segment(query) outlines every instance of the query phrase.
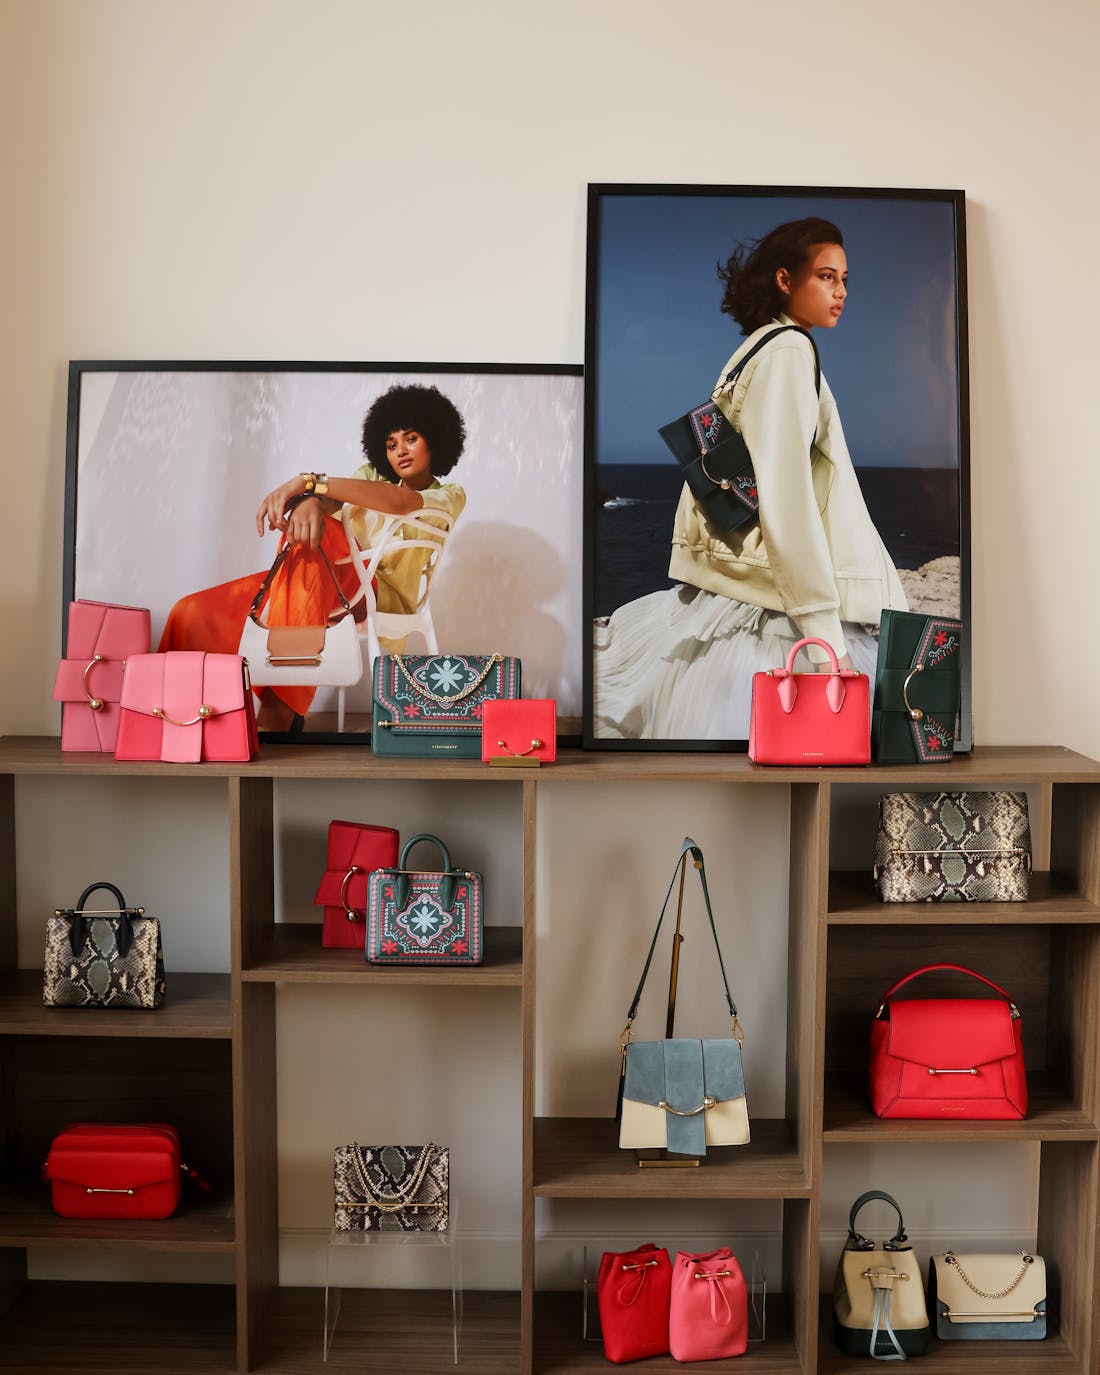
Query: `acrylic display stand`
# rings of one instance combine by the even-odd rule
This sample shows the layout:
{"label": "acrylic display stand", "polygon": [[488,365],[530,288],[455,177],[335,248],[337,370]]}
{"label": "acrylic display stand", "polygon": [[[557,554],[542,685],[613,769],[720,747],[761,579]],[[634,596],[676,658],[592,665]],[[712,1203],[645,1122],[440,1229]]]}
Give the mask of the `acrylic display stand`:
{"label": "acrylic display stand", "polygon": [[[445,1254],[451,1294],[453,1364],[458,1365],[463,1308],[462,1262],[460,1241],[457,1232],[455,1198],[452,1190],[448,1228],[442,1232],[373,1231],[369,1232],[331,1232],[327,1249],[324,1298],[323,1363],[328,1361],[340,1314],[342,1289],[346,1287],[345,1276],[355,1268],[356,1252],[361,1257],[365,1251],[372,1250],[376,1253],[410,1248],[417,1253],[428,1251]],[[372,1292],[382,1302],[385,1291],[374,1287]],[[370,1370],[369,1360],[364,1361],[364,1370]]]}

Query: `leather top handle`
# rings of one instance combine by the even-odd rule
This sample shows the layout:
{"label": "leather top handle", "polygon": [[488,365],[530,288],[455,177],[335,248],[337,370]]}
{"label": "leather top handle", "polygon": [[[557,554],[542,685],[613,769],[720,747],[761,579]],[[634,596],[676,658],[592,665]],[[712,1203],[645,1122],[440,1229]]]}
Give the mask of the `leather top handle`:
{"label": "leather top handle", "polygon": [[1015,1011],[1015,1007],[1008,992],[988,978],[967,967],[951,963],[938,963],[921,967],[912,971],[894,984],[883,996],[876,1017],[881,1016],[889,999],[906,984],[924,974],[937,971],[948,971],[962,973],[985,984],[999,994]]}
{"label": "leather top handle", "polygon": [[[248,612],[248,617],[265,629],[269,628],[259,619],[258,612],[266,597],[275,574],[295,546],[285,543],[277,554],[268,572],[256,593]],[[351,613],[351,606],[344,593],[328,555],[321,547],[315,551],[321,556],[335,587],[346,616]],[[343,620],[342,616],[337,620]]]}
{"label": "leather top handle", "polygon": [[[74,909],[68,914],[71,918],[69,941],[74,957],[79,955],[88,938],[90,918],[84,915],[85,904],[92,894],[101,889],[109,890],[117,902],[119,919],[115,932],[116,949],[123,959],[129,952],[132,942],[131,918],[142,914],[144,909],[128,909],[121,891],[114,885],[103,880],[88,886],[81,894]],[[95,913],[110,918],[114,913]]]}
{"label": "leather top handle", "polygon": [[874,1249],[874,1243],[856,1230],[857,1215],[866,1203],[875,1200],[884,1201],[897,1212],[898,1226],[894,1236],[884,1244],[884,1249],[897,1249],[908,1241],[901,1210],[896,1200],[886,1192],[878,1190],[870,1190],[859,1196],[852,1205],[850,1212],[848,1237],[849,1243],[855,1243],[859,1249]]}
{"label": "leather top handle", "polygon": [[806,645],[815,644],[826,650],[830,663],[830,669],[825,694],[827,704],[834,714],[840,713],[846,696],[845,680],[858,678],[862,676],[856,669],[840,669],[838,658],[831,644],[817,637],[810,636],[799,639],[790,649],[784,669],[768,670],[768,676],[779,680],[777,690],[781,708],[788,714],[793,710],[798,693],[794,663],[799,651]]}
{"label": "leather top handle", "polygon": [[439,898],[441,906],[448,911],[453,910],[458,878],[463,875],[454,869],[449,851],[441,839],[430,833],[419,833],[408,840],[402,848],[399,857],[398,869],[385,871],[394,875],[394,899],[399,911],[408,905],[410,882],[407,858],[414,846],[423,840],[432,844],[440,851],[443,864],[439,886]]}
{"label": "leather top handle", "polygon": [[688,836],[683,841],[660,913],[654,934],[628,1015],[627,1024],[628,1031],[635,1016],[652,961],[663,920],[681,862],[686,854],[690,853],[699,874],[706,910],[713,937],[730,1014],[736,1028],[737,1022],[737,1010],[731,995],[710,901],[702,852],[698,845]]}

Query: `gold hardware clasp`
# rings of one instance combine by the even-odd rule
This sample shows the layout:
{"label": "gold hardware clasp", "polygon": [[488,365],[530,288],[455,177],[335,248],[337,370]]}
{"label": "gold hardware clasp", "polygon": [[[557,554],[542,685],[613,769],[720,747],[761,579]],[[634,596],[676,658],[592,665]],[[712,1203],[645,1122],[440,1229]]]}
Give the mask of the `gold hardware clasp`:
{"label": "gold hardware clasp", "polygon": [[175,726],[184,727],[197,724],[210,718],[214,713],[212,708],[206,705],[201,705],[195,718],[187,721],[180,721],[170,717],[161,707],[153,707],[152,714],[156,717]]}
{"label": "gold hardware clasp", "polygon": [[717,1100],[713,1096],[705,1095],[700,1106],[690,1110],[676,1110],[663,1099],[658,1102],[657,1106],[673,1115],[682,1116],[693,1116],[717,1106]]}
{"label": "gold hardware clasp", "polygon": [[104,661],[104,656],[95,655],[87,664],[82,674],[82,688],[87,698],[90,709],[94,712],[101,711],[105,704],[103,700],[92,695],[88,685],[88,679],[91,669],[96,665]]}
{"label": "gold hardware clasp", "polygon": [[904,706],[913,721],[922,720],[924,714],[922,710],[911,705],[908,698],[908,687],[913,678],[924,670],[924,664],[919,662],[909,673],[904,680],[902,692]]}

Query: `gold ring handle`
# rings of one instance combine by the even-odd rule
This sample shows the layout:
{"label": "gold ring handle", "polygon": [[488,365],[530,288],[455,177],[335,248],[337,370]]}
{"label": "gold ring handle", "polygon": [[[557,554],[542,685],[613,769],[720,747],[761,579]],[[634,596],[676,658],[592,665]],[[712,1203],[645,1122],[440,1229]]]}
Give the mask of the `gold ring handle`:
{"label": "gold ring handle", "polygon": [[913,707],[908,698],[908,688],[913,678],[924,670],[924,664],[919,662],[909,673],[904,680],[902,693],[904,706],[912,720],[916,721],[922,719],[924,712],[919,708]]}
{"label": "gold ring handle", "polygon": [[732,482],[726,478],[715,478],[708,472],[705,463],[706,451],[700,451],[700,468],[706,478],[714,485],[719,487],[725,491],[731,490]]}
{"label": "gold ring handle", "polygon": [[214,714],[212,708],[203,704],[199,709],[197,716],[187,721],[181,721],[171,717],[160,707],[153,707],[152,714],[156,717],[174,726],[185,727],[197,724],[208,719]]}
{"label": "gold ring handle", "polygon": [[674,1115],[681,1116],[693,1116],[713,1108],[717,1105],[717,1099],[707,1094],[698,1108],[684,1111],[673,1108],[664,1100],[659,1101],[658,1107]]}
{"label": "gold ring handle", "polygon": [[346,919],[350,922],[354,922],[360,919],[359,914],[347,904],[347,887],[352,877],[362,871],[359,866],[352,865],[342,880],[339,898],[340,903],[344,907]]}
{"label": "gold ring handle", "polygon": [[496,741],[498,748],[503,750],[512,757],[521,758],[531,754],[533,751],[542,747],[544,742],[538,738],[532,738],[529,749],[522,751],[513,751],[508,748],[507,743],[503,740]]}
{"label": "gold ring handle", "polygon": [[89,660],[82,674],[82,688],[87,698],[91,710],[97,712],[102,710],[105,704],[103,700],[92,695],[88,685],[88,678],[91,671],[94,666],[104,661],[104,656],[96,655]]}

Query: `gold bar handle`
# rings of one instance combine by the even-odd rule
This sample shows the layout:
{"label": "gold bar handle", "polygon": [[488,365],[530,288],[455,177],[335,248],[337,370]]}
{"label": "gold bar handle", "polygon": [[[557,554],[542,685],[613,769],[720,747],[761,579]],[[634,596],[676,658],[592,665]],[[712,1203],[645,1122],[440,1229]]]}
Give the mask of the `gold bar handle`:
{"label": "gold bar handle", "polygon": [[125,1194],[132,1196],[136,1191],[132,1188],[86,1187],[85,1193],[89,1195],[97,1193]]}
{"label": "gold bar handle", "polygon": [[153,707],[152,714],[156,717],[174,726],[185,727],[197,724],[210,718],[214,713],[212,708],[203,704],[199,709],[197,716],[187,721],[181,721],[171,717],[160,707]]}
{"label": "gold bar handle", "polygon": [[361,872],[360,866],[352,865],[342,880],[339,898],[340,903],[344,907],[346,919],[351,923],[360,920],[359,914],[347,904],[347,887],[353,876]]}
{"label": "gold bar handle", "polygon": [[94,666],[104,661],[104,656],[96,655],[87,663],[82,675],[82,688],[88,700],[89,705],[92,711],[97,712],[102,710],[105,704],[103,700],[92,695],[88,685],[89,674]]}
{"label": "gold bar handle", "polygon": [[664,1100],[659,1101],[657,1106],[671,1114],[684,1117],[696,1115],[717,1106],[717,1099],[707,1094],[700,1106],[691,1110],[678,1110],[672,1107]]}
{"label": "gold bar handle", "polygon": [[913,678],[924,670],[924,663],[919,663],[909,672],[904,681],[902,690],[903,702],[905,709],[913,721],[922,720],[924,714],[922,709],[913,707],[908,698],[908,688]]}
{"label": "gold bar handle", "polygon": [[532,753],[533,751],[542,747],[544,742],[541,739],[535,738],[531,740],[529,748],[523,751],[514,751],[509,749],[506,741],[500,739],[496,742],[498,747],[506,751],[509,756],[516,758],[522,758]]}

